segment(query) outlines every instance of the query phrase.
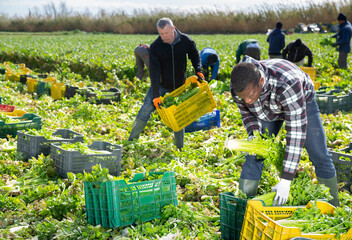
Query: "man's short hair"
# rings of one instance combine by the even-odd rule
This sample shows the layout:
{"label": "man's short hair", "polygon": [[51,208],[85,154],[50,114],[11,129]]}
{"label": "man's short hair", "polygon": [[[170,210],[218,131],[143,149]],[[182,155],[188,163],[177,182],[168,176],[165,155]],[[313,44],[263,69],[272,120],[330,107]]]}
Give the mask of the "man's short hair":
{"label": "man's short hair", "polygon": [[218,58],[219,57],[215,54],[210,54],[208,58],[209,65],[210,64],[215,64],[217,62]]}
{"label": "man's short hair", "polygon": [[169,18],[163,18],[159,19],[156,26],[158,27],[156,28],[159,28],[164,29],[164,28],[167,24],[171,27],[173,27],[174,26],[172,20]]}
{"label": "man's short hair", "polygon": [[283,25],[281,22],[277,22],[276,24],[276,28],[281,29]]}
{"label": "man's short hair", "polygon": [[232,71],[231,76],[231,88],[235,93],[239,93],[244,91],[249,85],[258,86],[259,86],[259,82],[261,75],[257,67],[252,63],[247,62],[243,62],[236,65],[235,66]]}

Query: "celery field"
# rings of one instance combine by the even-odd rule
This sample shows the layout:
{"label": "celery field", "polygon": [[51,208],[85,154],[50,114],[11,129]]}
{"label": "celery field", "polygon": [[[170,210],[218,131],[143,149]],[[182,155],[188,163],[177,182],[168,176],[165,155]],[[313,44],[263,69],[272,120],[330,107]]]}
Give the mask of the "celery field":
{"label": "celery field", "polygon": [[[143,222],[119,228],[107,228],[87,224],[85,205],[84,178],[83,174],[69,174],[66,179],[57,175],[50,155],[26,160],[17,151],[6,147],[16,145],[16,138],[0,139],[0,239],[185,239],[221,239],[219,194],[225,192],[238,192],[238,183],[245,154],[224,148],[225,139],[247,139],[247,135],[243,126],[239,111],[229,92],[229,78],[236,61],[236,47],[246,38],[257,38],[261,44],[261,59],[268,59],[268,43],[264,34],[250,35],[189,35],[195,41],[199,52],[205,47],[212,47],[218,52],[220,59],[219,80],[209,83],[221,117],[221,127],[185,134],[184,147],[181,152],[175,148],[173,131],[164,125],[156,112],[152,116],[145,129],[138,140],[131,142],[127,140],[135,119],[150,85],[150,79],[147,75],[142,81],[134,77],[137,72],[133,50],[139,44],[151,43],[158,35],[126,35],[75,33],[4,33],[0,34],[0,64],[7,61],[17,64],[24,63],[36,74],[47,74],[56,78],[61,82],[72,85],[82,84],[100,89],[118,88],[121,92],[121,101],[103,105],[91,104],[78,95],[70,99],[54,100],[48,95],[38,96],[28,92],[27,86],[19,82],[5,81],[5,74],[0,74],[0,95],[2,104],[14,105],[17,109],[36,114],[42,118],[42,131],[49,135],[57,129],[69,129],[83,134],[86,145],[98,140],[122,146],[121,177],[127,180],[133,178],[134,173],[174,171],[176,178],[178,206],[165,208],[159,219]],[[300,37],[313,52],[313,67],[317,68],[317,76],[315,82],[328,89],[340,88],[340,95],[352,90],[352,62],[349,60],[349,69],[343,70],[337,68],[338,53],[333,47],[320,44],[329,34],[294,34],[286,36],[286,44]],[[337,152],[349,146],[352,141],[352,111],[337,111],[331,114],[321,114],[328,148]],[[317,183],[314,170],[304,149],[296,178],[301,177],[305,179],[307,188],[305,193],[300,181],[292,181],[291,190],[304,191],[300,194],[307,199],[315,194],[310,194]],[[272,166],[266,164],[259,186],[259,194],[270,193],[271,189],[280,179],[279,171]],[[339,183],[341,207],[352,208],[352,188],[346,188],[343,183]],[[195,75],[193,69],[188,59],[187,76]],[[8,188],[15,180],[21,184]]]}

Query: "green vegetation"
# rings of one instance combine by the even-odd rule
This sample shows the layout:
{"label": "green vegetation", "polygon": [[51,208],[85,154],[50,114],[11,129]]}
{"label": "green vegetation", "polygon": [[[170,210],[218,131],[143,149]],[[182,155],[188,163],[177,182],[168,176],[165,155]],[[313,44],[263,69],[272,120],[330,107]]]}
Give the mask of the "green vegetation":
{"label": "green vegetation", "polygon": [[[235,52],[239,43],[248,37],[259,39],[262,49],[262,59],[268,58],[267,51],[266,35],[193,35],[198,50],[211,45],[217,50],[221,59],[219,81],[213,81],[211,85],[214,97],[221,114],[221,128],[185,134],[185,146],[180,153],[174,145],[173,132],[163,124],[157,114],[153,114],[139,140],[131,142],[127,141],[132,125],[150,85],[150,79],[147,77],[141,81],[134,78],[137,71],[134,61],[133,50],[137,44],[154,40],[156,35],[139,35],[87,34],[81,33],[74,35],[0,35],[0,62],[9,61],[16,63],[24,63],[36,73],[48,73],[62,82],[77,85],[82,82],[88,87],[96,87],[104,90],[115,86],[121,90],[121,101],[110,104],[98,105],[87,102],[80,94],[70,99],[54,100],[48,95],[38,96],[28,93],[26,86],[16,82],[4,81],[4,75],[0,74],[0,83],[2,103],[7,104],[42,117],[42,128],[53,131],[60,128],[69,129],[84,134],[84,145],[88,145],[94,141],[105,141],[123,146],[121,169],[121,179],[132,179],[135,173],[175,171],[179,207],[165,207],[163,218],[122,228],[112,229],[88,225],[85,216],[85,206],[83,182],[85,174],[69,174],[67,179],[60,178],[54,171],[52,159],[48,157],[33,158],[26,162],[22,161],[21,155],[13,150],[0,152],[0,186],[9,186],[15,179],[22,184],[14,186],[17,191],[0,190],[0,238],[7,239],[79,239],[156,239],[172,235],[177,239],[220,239],[220,217],[219,192],[238,192],[238,181],[245,155],[224,148],[224,143],[227,138],[248,139],[238,109],[228,91],[230,73],[235,63]],[[351,63],[348,70],[336,69],[338,54],[331,46],[322,47],[319,43],[327,35],[309,34],[287,35],[287,42],[299,37],[308,44],[314,53],[313,66],[317,68],[317,81],[323,86],[339,86],[345,89],[351,89]],[[334,114],[321,114],[329,148],[337,150],[347,148],[352,138],[352,112],[338,112]],[[309,176],[304,176],[304,183],[308,190],[300,194],[305,200],[316,197],[318,193],[325,193],[326,189],[319,190],[311,196],[316,186],[314,170],[304,150],[296,178],[300,178],[300,173],[308,170]],[[280,177],[279,172],[269,165],[265,167],[259,186],[259,195],[269,193]],[[344,189],[339,196],[343,207],[352,205],[352,194]],[[0,139],[0,146],[16,144],[16,138]],[[32,183],[26,189],[27,175],[34,179],[40,178],[42,182]],[[11,233],[10,228],[25,226],[21,230]],[[187,75],[195,75],[189,62]],[[106,172],[91,178],[94,182],[100,175],[108,177]],[[333,76],[341,77],[340,81],[334,83]],[[295,189],[292,181],[292,195]],[[305,190],[297,186],[297,190]]]}

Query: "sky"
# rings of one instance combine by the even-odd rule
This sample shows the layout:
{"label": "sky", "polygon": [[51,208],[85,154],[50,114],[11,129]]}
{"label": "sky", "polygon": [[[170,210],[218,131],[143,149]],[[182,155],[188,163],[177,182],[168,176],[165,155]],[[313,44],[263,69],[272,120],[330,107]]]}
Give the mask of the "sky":
{"label": "sky", "polygon": [[[155,0],[132,0],[128,1],[124,0],[55,0],[57,1],[49,0],[0,0],[0,14],[4,14],[10,17],[16,16],[20,17],[24,17],[28,15],[30,9],[33,13],[36,9],[38,13],[44,13],[44,6],[53,3],[58,10],[60,3],[65,3],[68,10],[83,13],[88,11],[95,16],[102,8],[108,12],[115,12],[123,10],[125,13],[132,14],[134,10],[143,10],[148,12],[151,10],[167,10],[188,11],[211,10],[236,11],[251,11],[260,8],[264,4],[273,5],[282,4],[290,6],[296,5],[303,6],[309,2],[316,3],[322,2],[322,0],[265,0],[267,1],[259,0],[180,0],[171,0],[167,1]],[[328,0],[337,2],[338,0]]]}

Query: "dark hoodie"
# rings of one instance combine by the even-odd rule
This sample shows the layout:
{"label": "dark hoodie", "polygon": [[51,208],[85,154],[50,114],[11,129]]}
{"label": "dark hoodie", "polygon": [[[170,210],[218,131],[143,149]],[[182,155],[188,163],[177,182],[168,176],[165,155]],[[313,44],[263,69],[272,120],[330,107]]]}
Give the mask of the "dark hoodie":
{"label": "dark hoodie", "polygon": [[269,34],[269,35],[267,38],[267,42],[269,42],[269,55],[281,55],[281,51],[285,46],[285,36],[283,32],[280,29],[276,28]]}
{"label": "dark hoodie", "polygon": [[196,72],[201,72],[201,63],[199,53],[193,40],[187,35],[180,32],[179,30],[175,29],[176,36],[174,42],[170,44],[163,42],[160,36],[150,45],[150,67],[149,69],[153,94],[153,98],[156,98],[160,96],[159,91],[160,85],[169,91],[172,91],[183,85],[187,77],[186,73],[187,63],[187,54]]}

